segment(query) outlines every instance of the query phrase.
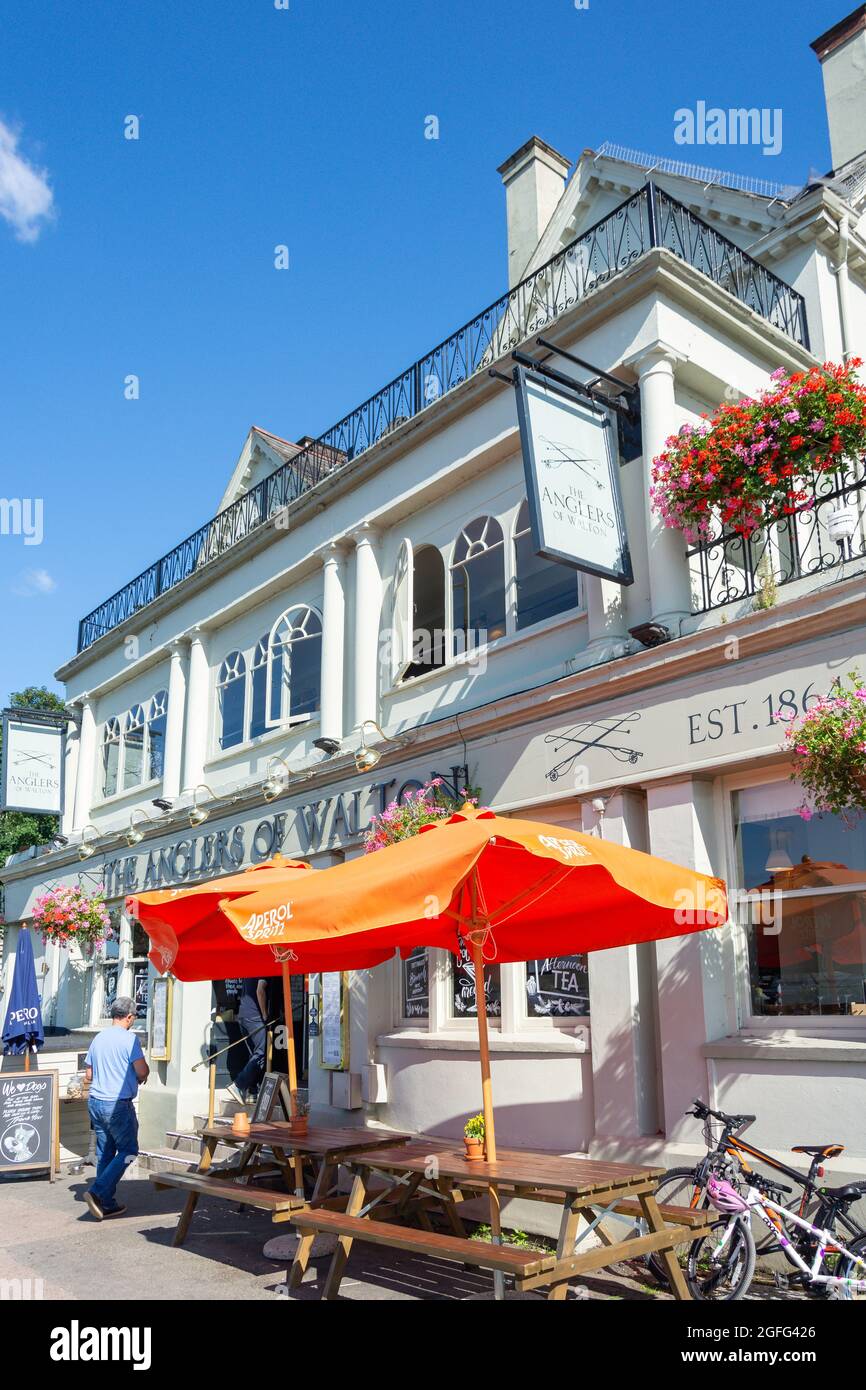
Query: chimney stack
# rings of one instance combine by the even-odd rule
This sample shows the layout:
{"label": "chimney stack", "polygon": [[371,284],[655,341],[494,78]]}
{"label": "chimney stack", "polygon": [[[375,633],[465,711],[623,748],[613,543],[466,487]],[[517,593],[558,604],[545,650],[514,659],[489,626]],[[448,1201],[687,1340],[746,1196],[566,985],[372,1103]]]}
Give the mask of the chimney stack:
{"label": "chimney stack", "polygon": [[571,162],[539,138],[534,135],[498,168],[506,190],[509,289],[521,279],[563,193]]}
{"label": "chimney stack", "polygon": [[821,62],[833,167],[837,171],[866,149],[866,3],[862,5],[813,42],[811,46]]}

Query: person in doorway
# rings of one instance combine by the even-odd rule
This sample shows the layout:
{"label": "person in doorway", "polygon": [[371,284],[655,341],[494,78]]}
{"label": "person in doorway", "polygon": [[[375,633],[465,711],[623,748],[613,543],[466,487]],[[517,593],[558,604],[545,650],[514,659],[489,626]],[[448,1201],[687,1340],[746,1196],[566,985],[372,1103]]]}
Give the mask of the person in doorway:
{"label": "person in doorway", "polygon": [[149,1069],[137,1034],[132,1030],[136,1019],[136,1005],[131,997],[117,997],[110,1009],[112,1025],[95,1036],[85,1059],[85,1075],[89,1088],[89,1114],[96,1137],[97,1165],[96,1176],[84,1199],[94,1217],[99,1220],[120,1215],[127,1209],[116,1200],[116,1188],[124,1172],[138,1154],[138,1124],[134,1104],[139,1085],[147,1081]]}
{"label": "person in doorway", "polygon": [[250,1052],[249,1059],[228,1089],[229,1093],[242,1103],[255,1098],[266,1064],[267,979],[248,978],[243,980],[238,1013],[238,1021],[245,1035]]}

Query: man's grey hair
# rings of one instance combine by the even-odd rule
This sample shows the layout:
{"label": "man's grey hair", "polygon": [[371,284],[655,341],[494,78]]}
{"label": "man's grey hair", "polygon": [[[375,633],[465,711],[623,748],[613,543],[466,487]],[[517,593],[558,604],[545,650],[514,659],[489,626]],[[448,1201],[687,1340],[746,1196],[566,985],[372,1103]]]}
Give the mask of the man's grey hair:
{"label": "man's grey hair", "polygon": [[125,1018],[131,1015],[135,1016],[137,1012],[135,1002],[131,997],[125,996],[118,996],[111,1006],[110,1015],[111,1019],[118,1019]]}

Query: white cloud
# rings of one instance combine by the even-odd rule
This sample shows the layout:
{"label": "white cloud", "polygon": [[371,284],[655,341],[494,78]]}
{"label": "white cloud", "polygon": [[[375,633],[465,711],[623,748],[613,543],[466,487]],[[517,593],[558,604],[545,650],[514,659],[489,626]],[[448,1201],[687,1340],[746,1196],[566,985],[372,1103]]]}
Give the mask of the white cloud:
{"label": "white cloud", "polygon": [[32,569],[21,572],[17,581],[12,587],[13,593],[20,597],[31,597],[51,593],[56,587],[56,582],[50,574],[44,569]]}
{"label": "white cloud", "polygon": [[18,240],[33,243],[38,237],[44,221],[51,218],[54,212],[53,194],[47,180],[47,171],[39,169],[27,161],[18,151],[19,135],[0,119],[0,214],[12,227]]}

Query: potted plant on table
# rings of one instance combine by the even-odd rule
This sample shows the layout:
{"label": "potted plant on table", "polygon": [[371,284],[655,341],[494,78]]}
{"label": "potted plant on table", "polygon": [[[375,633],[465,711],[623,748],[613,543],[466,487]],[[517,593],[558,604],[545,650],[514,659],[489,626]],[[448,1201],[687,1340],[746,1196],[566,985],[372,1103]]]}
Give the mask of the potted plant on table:
{"label": "potted plant on table", "polygon": [[467,1120],[464,1126],[464,1135],[465,1155],[468,1161],[478,1161],[484,1158],[485,1124],[483,1114],[479,1112]]}
{"label": "potted plant on table", "polygon": [[866,687],[855,670],[846,677],[837,681],[828,695],[818,700],[797,721],[790,724],[785,735],[787,748],[793,759],[791,779],[800,783],[812,804],[804,803],[799,812],[804,819],[810,819],[814,810],[836,814],[849,821],[866,813]]}
{"label": "potted plant on table", "polygon": [[295,1136],[304,1136],[308,1134],[309,1120],[309,1104],[306,1098],[296,1090],[292,1095],[294,1110],[289,1122],[291,1134]]}

